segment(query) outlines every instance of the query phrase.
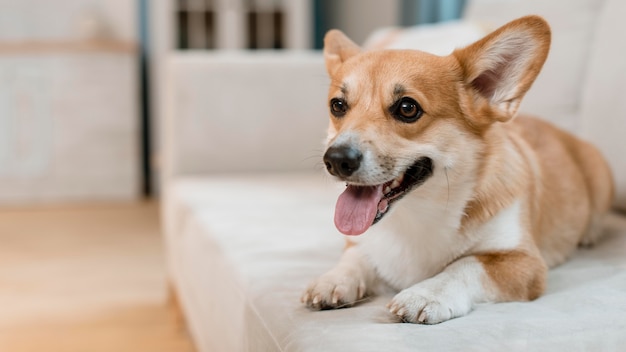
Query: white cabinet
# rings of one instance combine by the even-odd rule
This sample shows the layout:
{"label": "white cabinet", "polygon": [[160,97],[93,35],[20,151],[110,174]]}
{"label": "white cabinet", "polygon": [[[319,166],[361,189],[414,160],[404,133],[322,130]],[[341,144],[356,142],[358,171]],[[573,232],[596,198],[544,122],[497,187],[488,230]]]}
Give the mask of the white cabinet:
{"label": "white cabinet", "polygon": [[140,137],[138,111],[137,61],[134,46],[122,43],[27,43],[22,45],[0,46],[0,205],[51,201],[106,200],[132,199],[139,196],[140,170]]}

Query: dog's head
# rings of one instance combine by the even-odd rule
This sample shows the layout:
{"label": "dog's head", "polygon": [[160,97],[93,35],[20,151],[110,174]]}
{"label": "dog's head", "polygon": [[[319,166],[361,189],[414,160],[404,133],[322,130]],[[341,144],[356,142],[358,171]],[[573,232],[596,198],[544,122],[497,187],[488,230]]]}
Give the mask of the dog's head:
{"label": "dog's head", "polygon": [[335,221],[337,227],[343,234],[356,235],[364,232],[387,213],[392,204],[417,187],[427,187],[431,178],[446,177],[449,187],[454,184],[455,175],[476,172],[475,161],[483,153],[482,136],[495,122],[506,122],[515,116],[521,100],[538,74],[547,56],[550,43],[550,31],[546,22],[538,16],[528,16],[511,22],[468,47],[456,50],[449,56],[441,57],[414,50],[385,50],[364,52],[341,32],[334,29],[327,33],[324,42],[324,57],[331,82],[328,98],[330,121],[324,162],[329,173],[346,182],[348,186],[337,202]]}

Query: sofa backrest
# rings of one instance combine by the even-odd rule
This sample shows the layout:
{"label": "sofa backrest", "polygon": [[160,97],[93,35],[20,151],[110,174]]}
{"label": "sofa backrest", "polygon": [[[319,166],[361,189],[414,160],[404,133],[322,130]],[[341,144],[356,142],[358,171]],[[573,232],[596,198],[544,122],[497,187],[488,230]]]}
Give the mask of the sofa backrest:
{"label": "sofa backrest", "polygon": [[583,95],[581,100],[582,136],[597,145],[610,162],[615,177],[616,187],[616,205],[626,212],[626,41],[624,37],[626,30],[626,22],[624,18],[626,11],[626,2],[622,0],[607,0],[605,6],[600,14],[593,44],[590,51],[589,61],[582,87]]}
{"label": "sofa backrest", "polygon": [[[326,97],[328,80],[320,53],[260,53],[229,52],[225,53],[188,53],[172,54],[167,65],[167,98],[162,125],[162,177],[165,182],[170,176],[231,172],[298,171],[321,169],[324,133],[327,124]],[[471,0],[468,4],[464,18],[465,24],[448,28],[448,32],[437,30],[431,32],[421,31],[418,37],[443,50],[441,33],[453,33],[451,43],[458,46],[480,34],[478,28],[487,32],[515,18],[530,14],[538,14],[547,19],[553,30],[552,48],[542,72],[522,103],[521,111],[538,115],[597,144],[612,164],[617,186],[617,206],[626,210],[626,140],[620,136],[626,129],[626,93],[622,86],[626,79],[626,43],[621,36],[626,30],[626,22],[621,18],[625,11],[626,2],[619,0]]]}
{"label": "sofa backrest", "polygon": [[168,100],[165,104],[164,119],[162,127],[163,177],[214,173],[284,171],[303,171],[321,168],[321,157],[328,118],[326,98],[328,81],[321,53],[266,52],[256,53],[239,51],[219,53],[187,53],[173,54],[167,63],[166,88]]}
{"label": "sofa backrest", "polygon": [[520,111],[533,114],[548,120],[574,133],[580,133],[581,129],[580,105],[582,94],[582,86],[589,59],[589,52],[592,45],[597,19],[605,0],[470,0],[464,14],[464,19],[474,23],[479,23],[490,31],[512,20],[526,15],[535,14],[542,16],[548,21],[552,29],[552,41],[549,55],[539,76],[523,100]]}

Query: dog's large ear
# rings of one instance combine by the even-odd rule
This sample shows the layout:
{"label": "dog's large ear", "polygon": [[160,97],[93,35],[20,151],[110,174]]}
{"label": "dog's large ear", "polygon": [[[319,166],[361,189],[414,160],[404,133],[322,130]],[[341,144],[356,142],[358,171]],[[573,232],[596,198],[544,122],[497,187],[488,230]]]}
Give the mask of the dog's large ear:
{"label": "dog's large ear", "polygon": [[490,124],[495,121],[507,121],[515,116],[523,97],[530,87],[539,73],[546,59],[550,47],[551,35],[550,29],[546,21],[538,16],[527,16],[513,21],[505,25],[478,41],[464,48],[455,50],[452,55],[456,57],[462,67],[465,86],[468,91],[469,100],[466,105],[472,109],[472,117],[478,125]]}
{"label": "dog's large ear", "polygon": [[329,75],[333,76],[339,67],[349,58],[359,53],[361,51],[360,47],[348,38],[344,33],[339,30],[333,29],[326,33],[324,40],[324,56],[327,70]]}

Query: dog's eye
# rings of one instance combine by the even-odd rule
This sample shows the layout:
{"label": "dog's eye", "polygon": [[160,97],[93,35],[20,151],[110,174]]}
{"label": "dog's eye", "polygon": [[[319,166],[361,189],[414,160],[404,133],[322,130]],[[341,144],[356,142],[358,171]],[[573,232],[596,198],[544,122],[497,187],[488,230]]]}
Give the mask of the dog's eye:
{"label": "dog's eye", "polygon": [[346,103],[343,99],[333,98],[330,102],[330,109],[332,114],[336,117],[340,117],[344,115],[347,111],[348,108]]}
{"label": "dog's eye", "polygon": [[417,121],[422,115],[423,111],[420,105],[413,99],[409,97],[403,97],[395,103],[392,107],[391,111],[394,117],[395,118],[403,122],[410,123]]}

